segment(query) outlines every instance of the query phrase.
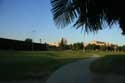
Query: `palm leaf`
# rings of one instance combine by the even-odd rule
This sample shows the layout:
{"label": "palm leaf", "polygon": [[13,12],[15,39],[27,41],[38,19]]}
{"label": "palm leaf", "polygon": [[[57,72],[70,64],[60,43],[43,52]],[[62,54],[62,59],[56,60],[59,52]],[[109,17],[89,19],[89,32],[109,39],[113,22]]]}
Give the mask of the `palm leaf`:
{"label": "palm leaf", "polygon": [[107,23],[107,24],[111,26],[111,25],[117,21],[120,25],[121,30],[122,28],[123,33],[125,33],[125,14],[124,14],[122,9],[124,8],[124,1],[112,0],[51,0],[52,6],[52,11],[54,20],[57,25],[57,26],[62,28],[72,23],[74,23],[74,26],[76,29],[81,28],[85,28],[83,29],[87,32],[95,32],[104,28],[106,28],[107,27],[102,27],[102,24],[105,20]]}

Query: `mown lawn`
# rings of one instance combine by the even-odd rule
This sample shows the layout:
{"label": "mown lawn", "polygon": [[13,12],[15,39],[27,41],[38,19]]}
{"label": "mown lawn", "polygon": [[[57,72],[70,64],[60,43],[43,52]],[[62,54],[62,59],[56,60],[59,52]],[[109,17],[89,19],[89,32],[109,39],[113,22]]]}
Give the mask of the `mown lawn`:
{"label": "mown lawn", "polygon": [[36,79],[43,79],[43,80],[47,79],[50,74],[55,71],[60,67],[68,63],[70,63],[74,61],[81,60],[89,57],[95,54],[99,55],[104,56],[108,54],[117,54],[115,53],[109,52],[93,51],[89,51],[83,52],[82,50],[80,51],[74,51],[68,50],[70,51],[33,51],[35,52],[31,51],[0,51],[0,80],[19,80]]}
{"label": "mown lawn", "polygon": [[83,53],[83,51],[38,51],[34,52],[30,51],[0,51],[0,80],[17,80],[34,79],[46,79],[50,74],[61,66],[68,63],[79,60],[89,57],[92,54],[90,53]]}
{"label": "mown lawn", "polygon": [[121,75],[125,75],[125,52],[121,52],[123,53],[114,53],[106,55],[92,62],[90,66],[90,70],[95,73],[100,74],[112,74]]}

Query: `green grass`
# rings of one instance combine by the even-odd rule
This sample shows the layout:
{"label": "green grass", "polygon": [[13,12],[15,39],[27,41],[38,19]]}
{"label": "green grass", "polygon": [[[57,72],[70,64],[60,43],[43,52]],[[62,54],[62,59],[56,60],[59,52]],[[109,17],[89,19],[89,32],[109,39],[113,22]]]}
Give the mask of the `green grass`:
{"label": "green grass", "polygon": [[0,51],[0,80],[17,80],[34,79],[45,79],[55,71],[62,66],[68,63],[74,62],[75,61],[84,59],[89,57],[93,55],[93,54],[97,54],[103,56],[111,54],[118,54],[116,53],[111,52],[95,51],[88,51],[84,52],[79,50],[80,51],[73,51],[69,50],[67,51]]}
{"label": "green grass", "polygon": [[34,52],[30,51],[0,51],[0,80],[17,80],[34,79],[43,79],[50,75],[50,74],[63,65],[71,62],[83,59],[88,57],[93,54],[89,53],[84,53],[81,51],[39,51],[35,52],[34,50]]}
{"label": "green grass", "polygon": [[95,73],[102,74],[112,74],[121,75],[125,75],[125,53],[113,53],[115,54],[111,53],[113,54],[107,55],[96,60],[92,62],[90,66],[90,70]]}

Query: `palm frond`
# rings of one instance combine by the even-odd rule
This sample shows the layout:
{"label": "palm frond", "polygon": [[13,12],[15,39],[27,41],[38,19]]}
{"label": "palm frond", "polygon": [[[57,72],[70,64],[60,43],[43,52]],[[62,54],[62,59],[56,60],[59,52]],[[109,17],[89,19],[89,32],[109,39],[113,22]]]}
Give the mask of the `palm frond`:
{"label": "palm frond", "polygon": [[123,13],[123,10],[125,6],[124,3],[124,1],[112,0],[51,0],[52,6],[52,12],[54,17],[55,22],[58,26],[62,28],[68,25],[69,24],[74,23],[74,27],[77,29],[79,28],[83,28],[84,26],[86,32],[95,32],[104,28],[107,28],[102,26],[103,21],[106,21],[110,26],[117,21],[119,22],[120,26],[120,27],[125,34],[125,13]]}
{"label": "palm frond", "polygon": [[55,22],[57,25],[57,26],[62,27],[64,27],[73,22],[74,20],[77,15],[73,8],[72,0],[53,0],[51,1],[53,9],[52,10]]}

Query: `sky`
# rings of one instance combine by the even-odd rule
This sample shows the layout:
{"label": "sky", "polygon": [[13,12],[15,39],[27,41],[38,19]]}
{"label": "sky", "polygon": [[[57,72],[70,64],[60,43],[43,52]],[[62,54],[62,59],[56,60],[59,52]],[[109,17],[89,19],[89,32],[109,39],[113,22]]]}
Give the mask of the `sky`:
{"label": "sky", "polygon": [[80,30],[82,29],[76,29],[70,25],[66,27],[63,29],[59,29],[55,24],[53,20],[52,11],[51,13],[52,6],[51,8],[50,0],[0,0],[0,37],[2,38],[6,38],[20,40],[24,40],[27,38],[32,38],[34,42],[40,42],[40,39],[42,39],[42,42],[58,42],[61,38],[62,37],[66,39],[70,43],[80,42],[84,42],[86,43],[91,41],[94,40],[102,41],[116,44],[121,45],[125,45],[125,36],[122,35],[119,26],[116,24],[111,27],[111,29],[107,26],[103,26],[108,28],[105,29],[100,31],[99,32],[95,34],[92,33],[86,34],[83,33],[85,32]]}

